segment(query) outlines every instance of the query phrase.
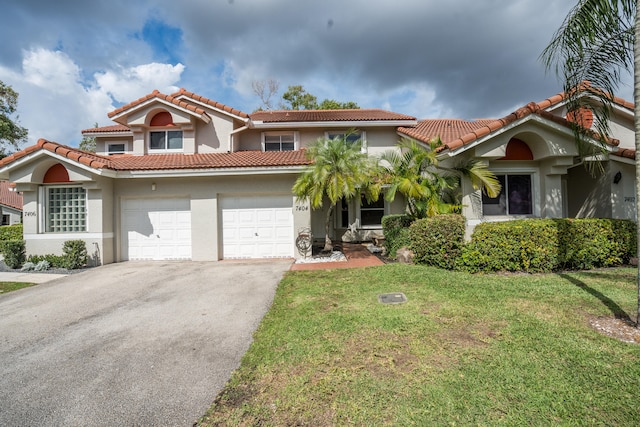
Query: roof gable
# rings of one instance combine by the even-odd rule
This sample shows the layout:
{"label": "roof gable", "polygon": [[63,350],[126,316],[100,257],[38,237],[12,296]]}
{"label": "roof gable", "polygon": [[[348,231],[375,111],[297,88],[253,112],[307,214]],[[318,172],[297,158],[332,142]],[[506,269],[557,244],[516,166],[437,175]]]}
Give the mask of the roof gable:
{"label": "roof gable", "polygon": [[209,123],[210,119],[203,109],[187,102],[169,95],[162,94],[158,90],[154,90],[153,92],[147,95],[118,108],[111,112],[107,116],[116,122],[126,126],[126,117],[147,107],[155,103],[163,104],[165,107],[174,108],[195,116],[204,121]]}

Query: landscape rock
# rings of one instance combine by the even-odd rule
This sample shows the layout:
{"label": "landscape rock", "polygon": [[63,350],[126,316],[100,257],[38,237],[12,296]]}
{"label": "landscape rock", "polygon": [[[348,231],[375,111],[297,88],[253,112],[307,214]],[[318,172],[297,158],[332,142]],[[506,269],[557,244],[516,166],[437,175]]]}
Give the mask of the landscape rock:
{"label": "landscape rock", "polygon": [[412,251],[406,247],[402,247],[396,251],[396,256],[397,260],[401,263],[409,264],[413,264],[414,259],[414,255],[413,251]]}

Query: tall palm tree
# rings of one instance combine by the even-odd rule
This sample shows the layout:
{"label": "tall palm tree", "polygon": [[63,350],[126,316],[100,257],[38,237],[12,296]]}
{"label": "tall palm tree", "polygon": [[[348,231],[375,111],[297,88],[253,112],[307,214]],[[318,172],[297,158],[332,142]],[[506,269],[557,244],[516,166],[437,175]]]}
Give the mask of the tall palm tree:
{"label": "tall palm tree", "polygon": [[386,170],[385,181],[388,185],[385,198],[390,201],[394,200],[398,192],[404,196],[407,201],[407,207],[409,215],[416,218],[459,211],[461,207],[459,203],[446,202],[443,197],[445,193],[458,187],[460,175],[470,179],[474,188],[481,188],[491,197],[497,197],[500,190],[500,184],[492,173],[483,164],[471,159],[450,168],[446,168],[439,165],[436,148],[442,144],[439,138],[432,139],[427,150],[412,139],[404,138],[398,144],[399,150],[386,151],[382,156],[382,165]]}
{"label": "tall palm tree", "polygon": [[315,209],[322,207],[326,197],[332,205],[326,211],[325,222],[325,251],[330,251],[333,247],[330,235],[330,223],[332,214],[337,203],[343,199],[351,199],[363,192],[368,202],[378,200],[381,186],[379,180],[375,179],[377,166],[367,155],[361,151],[361,141],[352,142],[348,141],[348,133],[342,137],[337,137],[332,139],[320,138],[307,148],[307,155],[314,163],[298,177],[292,189],[293,192],[299,200],[309,200],[311,207]]}
{"label": "tall palm tree", "polygon": [[[640,39],[640,21],[637,12],[640,7],[640,0],[579,0],[577,4],[570,12],[542,54],[542,58],[547,68],[553,68],[563,81],[569,111],[579,112],[585,108],[591,110],[595,118],[596,129],[603,139],[610,134],[608,118],[612,107],[613,97],[619,86],[624,72],[633,70],[634,82],[634,100],[635,112],[634,116],[636,159],[636,212],[640,214],[640,43],[633,42]],[[579,126],[575,126],[574,131],[579,148],[583,146],[589,131]],[[639,264],[638,284],[638,306],[636,326],[640,326],[640,266]],[[638,227],[638,254],[640,257],[640,227]],[[582,85],[586,81],[592,85]],[[583,96],[585,91],[590,96]]]}

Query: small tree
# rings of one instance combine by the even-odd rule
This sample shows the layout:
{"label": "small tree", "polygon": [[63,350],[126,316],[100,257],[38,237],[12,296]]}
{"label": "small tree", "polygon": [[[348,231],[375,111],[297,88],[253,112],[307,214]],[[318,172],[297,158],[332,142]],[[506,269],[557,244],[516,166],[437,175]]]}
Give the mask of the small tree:
{"label": "small tree", "polygon": [[[80,149],[85,151],[94,152],[96,151],[96,139],[95,137],[83,136],[83,137],[79,145]],[[94,128],[98,128],[98,124],[97,121],[94,125]]]}
{"label": "small tree", "polygon": [[311,206],[314,210],[322,207],[326,196],[331,204],[327,211],[325,218],[325,251],[331,251],[333,247],[330,235],[330,220],[335,207],[340,200],[353,198],[363,192],[368,201],[374,201],[378,199],[380,193],[381,185],[375,177],[377,166],[367,155],[361,151],[361,141],[349,142],[348,135],[331,139],[321,138],[307,148],[306,154],[314,163],[297,178],[292,190],[299,200],[309,200]]}
{"label": "small tree", "polygon": [[414,218],[430,217],[439,214],[459,212],[461,208],[460,204],[454,200],[445,200],[446,193],[458,188],[461,175],[470,179],[474,188],[481,189],[492,197],[497,197],[500,190],[500,184],[491,171],[481,164],[473,159],[464,161],[452,168],[447,168],[440,166],[436,154],[436,148],[442,144],[439,137],[431,141],[428,150],[413,140],[404,137],[398,144],[399,150],[388,151],[382,155],[383,166],[386,170],[385,182],[390,186],[386,192],[386,200],[393,201],[398,192],[404,196],[407,202],[408,214]]}
{"label": "small tree", "polygon": [[20,143],[26,141],[28,133],[27,129],[18,125],[18,120],[10,117],[16,112],[18,97],[18,93],[13,90],[12,87],[0,81],[0,150],[3,154],[6,146],[17,149]]}

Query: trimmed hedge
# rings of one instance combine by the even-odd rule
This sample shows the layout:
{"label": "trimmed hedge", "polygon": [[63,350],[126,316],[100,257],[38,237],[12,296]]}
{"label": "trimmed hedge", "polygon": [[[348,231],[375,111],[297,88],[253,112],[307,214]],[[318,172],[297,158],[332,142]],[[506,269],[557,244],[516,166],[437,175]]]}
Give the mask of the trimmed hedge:
{"label": "trimmed hedge", "polygon": [[472,236],[472,240],[465,246],[457,263],[457,268],[471,272],[488,271],[504,271],[549,272],[557,269],[559,257],[559,230],[555,220],[542,219],[540,220],[518,220],[502,222],[486,222],[477,225]]}
{"label": "trimmed hedge", "polygon": [[448,214],[417,220],[411,224],[409,228],[410,248],[414,253],[414,262],[420,264],[424,264],[445,269],[454,269],[457,260],[460,256],[464,245],[465,225],[465,221],[463,216],[456,214]]}
{"label": "trimmed hedge", "polygon": [[2,252],[4,259],[5,264],[10,268],[15,269],[21,268],[26,260],[26,248],[25,241],[20,239],[21,240],[10,240],[3,242],[2,248]]}
{"label": "trimmed hedge", "polygon": [[471,272],[492,271],[548,272],[564,269],[586,269],[619,265],[627,262],[636,255],[636,226],[634,222],[626,220],[604,219],[528,219],[493,223],[482,223],[476,226],[471,241],[465,246],[457,263],[457,268]]}
{"label": "trimmed hedge", "polygon": [[567,269],[587,269],[620,265],[628,262],[630,257],[636,256],[636,230],[635,223],[623,220],[601,219],[567,219],[558,221],[563,232],[560,244],[563,255],[561,267]]}
{"label": "trimmed hedge", "polygon": [[4,226],[0,226],[0,251],[4,250],[3,249],[4,242],[11,240],[23,240],[23,224],[14,224],[16,225]]}
{"label": "trimmed hedge", "polygon": [[408,247],[410,243],[409,234],[409,227],[413,220],[409,215],[403,214],[395,214],[391,215],[383,216],[382,223],[383,232],[385,239],[385,246],[389,255],[395,257],[398,249],[404,246]]}

